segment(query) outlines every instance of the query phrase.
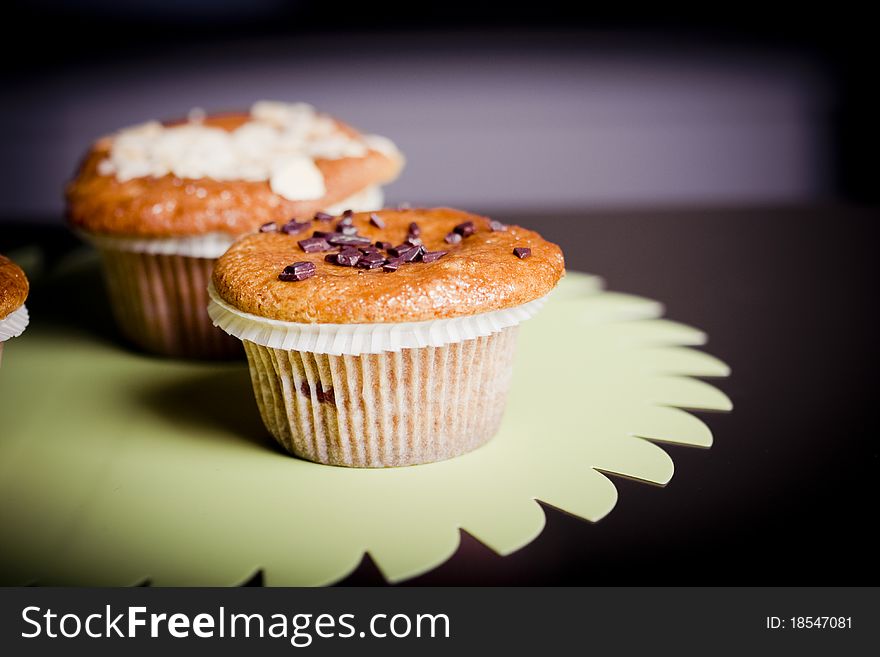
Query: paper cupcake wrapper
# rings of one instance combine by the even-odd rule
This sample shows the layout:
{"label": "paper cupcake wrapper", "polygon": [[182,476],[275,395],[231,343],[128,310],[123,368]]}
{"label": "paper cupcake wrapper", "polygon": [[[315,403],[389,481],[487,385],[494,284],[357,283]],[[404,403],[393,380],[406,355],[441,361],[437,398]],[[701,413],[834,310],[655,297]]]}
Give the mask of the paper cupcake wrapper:
{"label": "paper cupcake wrapper", "polygon": [[9,339],[17,337],[25,330],[29,322],[29,316],[26,306],[22,305],[0,321],[0,343]]}
{"label": "paper cupcake wrapper", "polygon": [[208,302],[207,288],[216,260],[176,255],[151,254],[105,248],[100,248],[111,306],[121,330],[128,339],[147,351],[170,356],[192,358],[229,358],[241,355],[241,346],[237,341],[214,327],[205,309]]}
{"label": "paper cupcake wrapper", "polygon": [[[104,250],[126,251],[157,255],[175,255],[196,258],[217,259],[224,253],[238,237],[225,233],[217,232],[200,235],[162,238],[147,238],[112,236],[78,230],[77,233],[85,240]],[[384,201],[384,194],[380,187],[369,187],[326,210],[332,214],[341,214],[346,208],[356,212],[373,210],[381,208]]]}
{"label": "paper cupcake wrapper", "polygon": [[383,207],[385,198],[383,189],[378,186],[370,186],[355,194],[335,204],[324,209],[324,212],[333,215],[339,215],[348,210],[355,212],[363,212],[381,209]]}
{"label": "paper cupcake wrapper", "polygon": [[237,237],[224,233],[209,233],[204,235],[170,238],[143,238],[110,236],[82,231],[77,231],[80,236],[101,250],[126,251],[130,252],[155,255],[174,255],[195,258],[215,259],[221,257]]}
{"label": "paper cupcake wrapper", "polygon": [[324,464],[354,467],[386,467],[419,464],[447,459],[475,449],[489,440],[499,429],[511,377],[517,327],[508,327],[494,334],[440,346],[361,355],[333,355],[281,349],[245,342],[256,399],[266,428],[285,449],[296,456]]}
{"label": "paper cupcake wrapper", "polygon": [[211,283],[208,289],[209,302],[208,313],[215,325],[241,340],[276,349],[334,355],[351,355],[374,354],[427,347],[440,347],[444,345],[487,336],[517,325],[533,316],[546,301],[546,296],[516,307],[469,316],[418,322],[358,324],[306,324],[269,319],[241,311],[221,299]]}
{"label": "paper cupcake wrapper", "polygon": [[475,449],[490,439],[499,427],[510,381],[518,324],[533,315],[543,304],[546,297],[509,309],[467,317],[421,322],[386,324],[302,324],[262,318],[239,310],[224,302],[210,285],[209,313],[216,325],[243,341],[249,361],[254,391],[263,421],[271,434],[291,454],[324,464],[357,467],[386,467],[419,464],[446,459]]}

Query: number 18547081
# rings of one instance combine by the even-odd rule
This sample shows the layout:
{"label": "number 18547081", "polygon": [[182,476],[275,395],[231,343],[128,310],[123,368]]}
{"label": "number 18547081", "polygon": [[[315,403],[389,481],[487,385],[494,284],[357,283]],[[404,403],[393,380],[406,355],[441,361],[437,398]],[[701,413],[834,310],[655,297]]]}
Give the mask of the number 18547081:
{"label": "number 18547081", "polygon": [[768,616],[766,619],[766,629],[852,629],[852,617],[836,616],[796,616],[788,617]]}

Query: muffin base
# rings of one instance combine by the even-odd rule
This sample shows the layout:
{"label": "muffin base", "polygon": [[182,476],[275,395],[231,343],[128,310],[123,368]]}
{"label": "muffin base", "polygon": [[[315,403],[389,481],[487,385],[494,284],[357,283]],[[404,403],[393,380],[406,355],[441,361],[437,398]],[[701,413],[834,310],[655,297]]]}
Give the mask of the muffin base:
{"label": "muffin base", "polygon": [[280,444],[293,455],[323,464],[353,467],[387,467],[420,464],[448,459],[484,445],[499,429],[511,376],[518,327],[510,327],[492,335],[436,347],[428,347],[375,354],[337,356],[271,348],[244,341],[255,394],[264,425]]}
{"label": "muffin base", "polygon": [[207,312],[208,298],[207,289],[216,259],[176,255],[142,253],[115,249],[100,248],[107,288],[114,314],[122,333],[137,346],[152,353],[176,357],[214,359],[240,358],[242,352],[240,342],[214,326]]}

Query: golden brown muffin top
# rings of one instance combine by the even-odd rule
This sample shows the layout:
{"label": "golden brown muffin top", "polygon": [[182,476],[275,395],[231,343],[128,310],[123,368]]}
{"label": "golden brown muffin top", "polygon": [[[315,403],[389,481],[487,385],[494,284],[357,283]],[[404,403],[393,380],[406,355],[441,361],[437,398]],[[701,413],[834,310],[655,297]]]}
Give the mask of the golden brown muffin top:
{"label": "golden brown muffin top", "polygon": [[23,305],[28,295],[29,285],[27,278],[21,268],[5,256],[0,255],[0,320],[5,318]]}
{"label": "golden brown muffin top", "polygon": [[[337,203],[370,186],[388,183],[397,177],[403,165],[403,157],[369,149],[364,157],[346,157],[339,159],[314,159],[315,164],[323,175],[326,193],[322,198],[311,200],[291,200],[273,192],[268,181],[225,180],[181,178],[170,174],[160,177],[144,176],[120,182],[114,174],[102,175],[98,167],[109,155],[113,142],[113,136],[100,139],[92,146],[66,190],[68,220],[73,226],[90,232],[117,236],[158,237],[190,236],[216,232],[240,235],[254,230],[267,221],[283,221],[293,217],[309,217],[319,210]],[[202,124],[231,132],[251,119],[247,113],[211,115],[203,119]],[[337,129],[350,136],[361,136],[357,130],[335,119]],[[164,124],[173,125],[183,123],[179,121]]]}
{"label": "golden brown muffin top", "polygon": [[[347,237],[364,237],[364,245],[332,246],[327,243],[345,241],[338,236],[346,216],[294,226],[295,233],[261,232],[240,238],[218,261],[213,274],[213,283],[220,298],[239,310],[267,318],[302,323],[383,323],[419,321],[465,316],[513,307],[532,301],[550,292],[565,273],[562,250],[535,232],[515,225],[505,226],[486,217],[448,208],[435,208],[356,213],[349,220],[358,233]],[[403,245],[404,259],[412,258],[413,262],[397,262],[401,249],[388,251],[388,244],[379,245],[378,255],[367,257],[368,245],[383,241],[395,247]],[[406,240],[415,231],[422,243],[419,253],[413,254]],[[324,238],[312,236],[315,230],[334,234]],[[359,261],[352,267],[335,263],[341,258],[343,262]]]}

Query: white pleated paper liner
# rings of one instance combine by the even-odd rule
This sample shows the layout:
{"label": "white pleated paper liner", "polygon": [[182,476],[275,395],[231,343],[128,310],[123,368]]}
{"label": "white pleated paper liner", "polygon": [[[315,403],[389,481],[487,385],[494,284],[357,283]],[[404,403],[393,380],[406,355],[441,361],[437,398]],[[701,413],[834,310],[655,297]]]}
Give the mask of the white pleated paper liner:
{"label": "white pleated paper liner", "polygon": [[223,255],[235,240],[235,236],[218,232],[201,235],[171,238],[149,238],[123,237],[104,235],[80,230],[76,232],[84,239],[100,249],[116,250],[157,255],[172,255],[199,258],[215,259]]}
{"label": "white pleated paper liner", "polygon": [[543,305],[548,296],[511,308],[468,316],[418,322],[355,324],[308,324],[269,319],[241,311],[221,299],[211,283],[208,289],[210,300],[208,312],[214,324],[236,338],[270,348],[333,355],[352,355],[375,354],[427,347],[437,347],[490,335],[519,324],[535,315]]}
{"label": "white pleated paper liner", "polygon": [[335,204],[324,209],[324,212],[335,216],[341,214],[348,209],[354,212],[363,212],[377,210],[383,207],[385,198],[383,189],[377,185],[373,185]]}
{"label": "white pleated paper liner", "polygon": [[23,332],[28,325],[29,321],[29,315],[26,307],[23,305],[17,309],[0,321],[0,342],[17,337]]}
{"label": "white pleated paper liner", "polygon": [[[216,259],[223,255],[238,237],[222,232],[215,232],[199,235],[163,238],[151,238],[114,236],[78,230],[77,233],[85,240],[100,248],[158,255],[172,255],[199,258]],[[357,212],[375,210],[381,208],[384,201],[384,195],[382,189],[376,186],[371,186],[325,210],[331,214],[340,214],[347,209]]]}

